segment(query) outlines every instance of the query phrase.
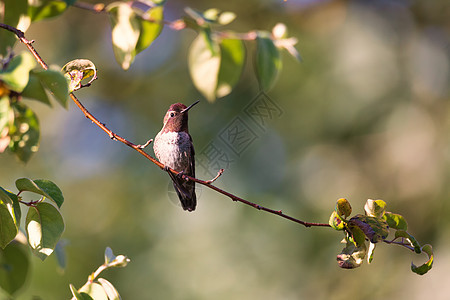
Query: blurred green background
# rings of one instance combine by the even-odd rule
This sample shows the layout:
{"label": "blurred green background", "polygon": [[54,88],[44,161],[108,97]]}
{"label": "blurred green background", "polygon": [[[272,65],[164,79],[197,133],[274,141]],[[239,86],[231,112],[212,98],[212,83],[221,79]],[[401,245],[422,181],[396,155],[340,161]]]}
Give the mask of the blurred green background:
{"label": "blurred green background", "polygon": [[[352,203],[354,213],[362,213],[366,199],[384,199],[388,204],[388,210],[402,214],[409,223],[409,230],[422,244],[432,243],[435,254],[435,265],[429,273],[421,277],[410,271],[410,262],[422,263],[427,259],[400,247],[383,244],[377,247],[373,263],[351,271],[338,268],[335,257],[341,250],[342,234],[328,228],[307,228],[234,202],[206,188],[201,189],[197,209],[194,213],[183,212],[169,189],[169,177],[134,151],[116,142],[87,120],[74,104],[65,110],[56,105],[51,109],[39,103],[29,103],[39,116],[42,133],[40,149],[26,166],[9,154],[0,155],[0,185],[14,191],[14,180],[21,177],[51,179],[62,189],[66,200],[61,211],[66,221],[67,265],[65,272],[59,272],[53,256],[43,262],[32,256],[32,271],[27,284],[16,299],[70,299],[69,282],[79,288],[102,262],[105,247],[110,246],[116,254],[126,254],[132,261],[126,268],[107,271],[104,276],[116,286],[124,299],[349,299],[447,299],[450,261],[450,198],[450,99],[449,95],[450,61],[450,6],[447,0],[347,1],[291,0],[205,1],[167,1],[164,18],[171,21],[181,17],[185,6],[203,10],[214,7],[237,13],[237,19],[228,28],[241,32],[257,29],[270,30],[278,22],[286,23],[290,35],[299,39],[297,47],[303,58],[302,64],[283,52],[283,68],[276,86],[267,95],[282,113],[265,118],[261,128],[245,113],[245,108],[259,98],[258,84],[253,74],[253,43],[247,42],[248,59],[242,78],[232,94],[210,105],[192,86],[187,67],[188,48],[196,34],[190,30],[174,31],[167,27],[151,47],[138,55],[130,70],[123,72],[114,60],[108,16],[70,7],[60,18],[33,24],[26,34],[47,63],[61,65],[75,58],[88,58],[97,65],[99,77],[92,87],[76,92],[79,98],[93,114],[118,134],[137,144],[155,136],[162,126],[162,119],[169,105],[179,101],[187,104],[203,99],[190,113],[190,127],[199,159],[212,142],[231,158],[224,174],[215,184],[239,196],[307,221],[326,223],[337,199],[344,196]],[[251,128],[255,138],[242,153],[234,154],[221,142],[220,135],[237,116]],[[214,166],[198,168],[198,178],[209,179]],[[24,50],[23,45],[17,45],[16,52]]]}

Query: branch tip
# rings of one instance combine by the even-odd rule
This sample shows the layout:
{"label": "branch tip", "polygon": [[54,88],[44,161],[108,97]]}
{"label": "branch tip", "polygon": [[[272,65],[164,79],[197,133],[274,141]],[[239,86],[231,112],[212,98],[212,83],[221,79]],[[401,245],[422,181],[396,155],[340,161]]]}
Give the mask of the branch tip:
{"label": "branch tip", "polygon": [[205,181],[206,184],[210,184],[217,180],[223,173],[224,171],[224,169],[220,169],[217,174],[213,179]]}
{"label": "branch tip", "polygon": [[137,145],[137,149],[138,148],[142,150],[148,146],[149,144],[153,142],[153,139],[149,139],[145,144],[141,145]]}

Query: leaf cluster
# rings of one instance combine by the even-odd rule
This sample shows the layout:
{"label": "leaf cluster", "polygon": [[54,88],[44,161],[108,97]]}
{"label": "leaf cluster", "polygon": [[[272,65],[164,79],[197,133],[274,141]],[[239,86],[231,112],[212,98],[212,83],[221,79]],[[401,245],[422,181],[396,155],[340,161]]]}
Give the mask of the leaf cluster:
{"label": "leaf cluster", "polygon": [[130,259],[123,255],[115,256],[112,251],[108,246],[105,251],[105,262],[94,272],[89,276],[87,281],[80,289],[76,289],[71,283],[70,285],[70,289],[72,293],[73,297],[72,299],[81,300],[99,299],[103,300],[117,300],[121,299],[121,298],[116,288],[107,280],[103,278],[98,278],[101,272],[107,269],[119,267],[125,267],[130,261]]}
{"label": "leaf cluster", "polygon": [[[423,252],[428,256],[428,260],[419,267],[411,263],[411,270],[415,273],[422,275],[426,273],[431,269],[433,262],[433,254],[431,245],[421,246],[413,236],[407,232],[407,223],[403,216],[390,212],[386,212],[386,202],[382,200],[376,200],[368,199],[364,207],[365,215],[358,214],[348,219],[352,212],[352,208],[348,200],[344,198],[340,198],[336,203],[336,206],[330,217],[329,222],[330,226],[339,231],[343,231],[345,236],[342,242],[346,245],[337,258],[338,263],[341,268],[351,269],[359,267],[363,262],[366,256],[369,264],[372,262],[376,245],[380,242],[401,245],[419,254]],[[387,240],[390,231],[394,231],[394,238],[391,240]]]}
{"label": "leaf cluster", "polygon": [[[64,231],[65,225],[60,209],[64,201],[63,194],[57,185],[51,181],[40,179],[33,180],[26,178],[19,178],[15,183],[18,193],[14,193],[1,187],[0,188],[0,259],[2,262],[0,269],[0,287],[11,295],[17,291],[24,283],[29,269],[29,261],[27,243],[33,254],[43,260],[53,253],[61,236]],[[25,222],[25,226],[24,230],[20,230],[20,225],[22,214],[21,204],[28,207]],[[37,198],[29,202],[22,201],[22,194],[25,192],[30,193]],[[64,261],[64,259],[59,259],[59,261]],[[61,255],[61,252],[55,252]]]}
{"label": "leaf cluster", "polygon": [[[27,162],[35,151],[39,150],[40,130],[38,116],[21,100],[26,99],[35,100],[50,106],[49,95],[64,107],[67,107],[68,87],[66,80],[57,67],[52,67],[46,70],[38,69],[35,58],[27,51],[15,56],[11,50],[17,40],[13,33],[5,30],[0,30],[0,37],[0,153],[8,149],[14,153],[20,161]],[[0,16],[1,21],[11,26],[19,26],[24,32],[32,22],[54,17],[62,13],[68,6],[67,2],[43,0],[38,1],[16,0],[4,0],[5,9]]]}
{"label": "leaf cluster", "polygon": [[179,20],[172,22],[164,20],[163,10],[165,1],[117,1],[106,6],[105,10],[109,16],[112,33],[112,40],[115,57],[120,66],[125,70],[129,69],[134,60],[136,54],[149,47],[160,34],[164,25],[168,25],[175,29],[191,28],[198,33],[191,45],[188,56],[189,71],[194,85],[204,97],[210,101],[226,96],[231,92],[239,80],[244,67],[246,56],[246,49],[243,40],[256,40],[256,49],[254,55],[254,70],[261,89],[267,91],[273,87],[282,68],[280,49],[285,49],[300,61],[300,56],[294,46],[298,41],[294,38],[288,38],[285,24],[277,24],[272,31],[251,31],[245,34],[227,30],[218,30],[217,28],[231,23],[237,17],[233,12],[223,11],[213,8],[200,12],[189,7],[185,8],[186,16]]}

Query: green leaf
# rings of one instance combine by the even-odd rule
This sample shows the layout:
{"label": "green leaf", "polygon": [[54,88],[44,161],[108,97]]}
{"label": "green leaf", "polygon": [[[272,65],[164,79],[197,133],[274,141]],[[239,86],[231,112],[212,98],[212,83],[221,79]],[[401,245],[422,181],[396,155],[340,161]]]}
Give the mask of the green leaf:
{"label": "green leaf", "polygon": [[225,39],[220,42],[220,51],[221,55],[220,62],[220,66],[218,76],[217,85],[215,93],[217,98],[223,97],[229,94],[232,90],[238,81],[241,75],[243,69],[245,58],[245,48],[242,41],[237,39]]}
{"label": "green leaf", "polygon": [[41,194],[52,200],[57,204],[58,208],[60,208],[64,202],[64,198],[62,192],[56,184],[51,181],[42,179],[37,179],[33,182],[46,194]]}
{"label": "green leaf", "polygon": [[345,247],[339,255],[337,255],[337,259],[339,267],[347,269],[353,269],[359,267],[363,262],[364,258],[366,254],[366,247],[363,243],[360,247],[355,246],[355,244],[351,242],[347,242]]}
{"label": "green leaf", "polygon": [[[2,197],[5,197],[5,201],[10,201],[6,198],[9,197],[12,201],[13,208],[15,221],[17,225],[18,226],[19,226],[21,218],[21,212],[19,200],[16,194],[13,193],[0,187],[0,199],[4,199]],[[2,195],[3,192],[3,196]],[[5,195],[6,193],[6,197]]]}
{"label": "green leaf", "polygon": [[22,93],[22,97],[27,98],[31,100],[36,100],[48,105],[49,106],[51,106],[51,104],[43,86],[40,79],[38,77],[32,69],[29,75],[29,80],[26,87],[24,89]]}
{"label": "green leaf", "polygon": [[330,217],[329,221],[329,225],[336,230],[343,230],[345,227],[345,223],[342,219],[336,212],[337,211],[333,211]]}
{"label": "green leaf", "polygon": [[220,54],[214,55],[210,49],[205,34],[199,34],[191,45],[189,52],[189,69],[191,77],[195,86],[209,101],[213,101],[215,98],[217,84],[220,65]]}
{"label": "green leaf", "polygon": [[88,295],[84,293],[79,293],[76,289],[71,283],[69,286],[72,293],[72,294],[76,300],[93,300],[93,298]]}
{"label": "green leaf", "polygon": [[411,263],[411,270],[415,273],[419,275],[423,275],[425,274],[432,268],[434,257],[432,249],[432,245],[426,244],[421,248],[422,252],[426,253],[428,257],[428,260],[423,264],[419,266],[417,266],[413,263]]}
{"label": "green leaf", "polygon": [[256,41],[257,42],[255,66],[255,71],[261,90],[267,91],[271,89],[274,85],[278,77],[279,72],[282,67],[282,63],[279,51],[274,42],[270,37],[270,33],[266,32],[258,32],[258,35]]}
{"label": "green leaf", "polygon": [[89,295],[92,299],[99,300],[108,300],[108,296],[105,291],[101,284],[95,283],[87,283],[78,291],[82,294],[86,294]]}
{"label": "green leaf", "polygon": [[61,14],[65,11],[68,6],[66,2],[51,0],[34,0],[30,2],[28,8],[28,14],[33,22],[57,16]]}
{"label": "green leaf", "polygon": [[18,225],[17,221],[15,217],[13,201],[9,196],[7,192],[2,188],[0,188],[0,247],[4,249],[10,242],[14,239],[18,232]]}
{"label": "green leaf", "polygon": [[413,247],[415,252],[419,254],[421,253],[421,246],[413,236],[407,232],[403,230],[398,230],[396,231],[395,232],[395,239],[399,238],[403,238],[407,240],[408,243]]}
{"label": "green leaf", "polygon": [[67,80],[61,72],[57,70],[51,69],[47,69],[49,70],[36,71],[34,74],[38,77],[41,82],[51,93],[55,98],[60,105],[67,108],[69,89]]}
{"label": "green leaf", "polygon": [[[139,20],[140,32],[138,40],[136,46],[136,53],[138,53],[145,49],[149,47],[153,42],[160,34],[163,28],[162,19],[163,21],[163,6],[157,6],[150,9],[142,15],[144,16],[147,20],[141,19],[137,19]],[[147,21],[152,20],[155,22]]]}
{"label": "green leaf", "polygon": [[406,231],[407,229],[407,223],[405,219],[401,215],[389,212],[386,212],[383,216],[383,217],[386,221],[388,223],[389,227],[393,229],[402,230]]}
{"label": "green leaf", "polygon": [[64,198],[62,193],[58,186],[54,183],[52,181],[40,179],[33,180],[26,178],[17,179],[15,183],[17,188],[20,192],[27,191],[35,193],[43,196],[53,201],[60,208],[64,201]]}
{"label": "green leaf", "polygon": [[0,250],[0,287],[10,295],[12,295],[18,291],[24,284],[26,280],[29,270],[30,262],[28,248],[27,250],[26,246],[16,241],[14,241],[5,248]]}
{"label": "green leaf", "polygon": [[14,91],[19,93],[22,92],[28,83],[30,70],[36,66],[36,61],[30,53],[26,52],[21,52],[20,54],[12,58],[5,70],[0,70],[0,80],[4,82],[7,87]]}
{"label": "green leaf", "polygon": [[59,210],[49,203],[42,202],[35,205],[37,206],[30,207],[26,218],[26,229],[30,246],[34,254],[43,260],[51,255],[64,230],[64,222]]}
{"label": "green leaf", "polygon": [[364,207],[366,214],[367,215],[373,217],[382,218],[385,212],[386,204],[386,202],[382,200],[376,200],[368,199]]}
{"label": "green leaf", "polygon": [[[2,12],[0,15],[0,22],[14,27],[19,29],[25,32],[30,24],[30,18],[27,16],[28,2],[27,0],[2,0],[3,6]],[[12,49],[17,40],[18,40],[15,34],[7,30],[1,29],[0,32],[0,55],[5,57],[8,53],[8,49]],[[20,26],[18,26],[20,21]]]}
{"label": "green leaf", "polygon": [[70,93],[80,88],[83,80],[89,80],[85,85],[91,84],[97,77],[97,71],[95,66],[93,62],[89,60],[85,59],[77,59],[69,62],[62,68],[62,73],[63,71],[65,77],[69,82],[69,91]]}
{"label": "green leaf", "polygon": [[366,235],[365,234],[362,229],[357,226],[354,224],[349,222],[347,225],[348,234],[347,239],[355,244],[355,246],[360,247],[365,244]]}
{"label": "green leaf", "polygon": [[338,215],[342,217],[346,218],[351,214],[352,210],[352,208],[348,200],[344,198],[341,198],[337,200],[335,210]]}
{"label": "green leaf", "polygon": [[385,220],[378,218],[369,216],[361,215],[356,215],[350,219],[348,223],[350,225],[354,225],[360,228],[372,243],[376,243],[382,240],[386,239],[389,233],[389,227]]}
{"label": "green leaf", "polygon": [[10,133],[11,141],[9,147],[10,149],[21,161],[26,162],[30,159],[32,154],[38,151],[39,147],[40,133],[39,121],[33,111],[20,102],[16,102],[13,107],[15,112],[15,117],[13,126],[10,127]]}
{"label": "green leaf", "polygon": [[113,48],[116,60],[122,68],[122,69],[127,70],[133,61],[136,54],[136,47],[140,34],[140,24],[134,11],[130,6],[130,5],[124,2],[114,2],[106,7],[106,11],[109,13],[112,30],[112,36]]}
{"label": "green leaf", "polygon": [[121,298],[118,292],[114,286],[107,280],[102,278],[99,278],[98,281],[100,283],[108,297],[109,300],[120,300]]}

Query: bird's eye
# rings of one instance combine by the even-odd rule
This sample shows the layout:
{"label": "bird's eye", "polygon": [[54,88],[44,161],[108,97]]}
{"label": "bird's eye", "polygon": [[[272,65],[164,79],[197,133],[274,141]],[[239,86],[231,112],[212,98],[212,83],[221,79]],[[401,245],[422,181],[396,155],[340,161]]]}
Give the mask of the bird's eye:
{"label": "bird's eye", "polygon": [[172,111],[170,114],[170,117],[174,117],[175,115]]}

